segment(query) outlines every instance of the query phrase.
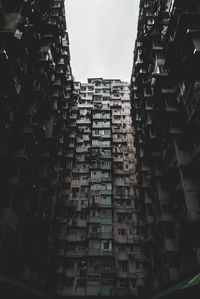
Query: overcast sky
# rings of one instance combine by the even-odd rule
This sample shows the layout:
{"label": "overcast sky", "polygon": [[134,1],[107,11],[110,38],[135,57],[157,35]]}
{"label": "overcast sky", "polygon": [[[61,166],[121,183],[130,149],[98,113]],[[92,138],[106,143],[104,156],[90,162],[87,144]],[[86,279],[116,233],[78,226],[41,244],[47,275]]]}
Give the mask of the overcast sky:
{"label": "overcast sky", "polygon": [[73,74],[76,81],[87,82],[88,77],[118,78],[130,82],[134,46],[136,35],[139,5],[139,0],[66,0],[66,10],[67,24],[70,42],[71,63]]}

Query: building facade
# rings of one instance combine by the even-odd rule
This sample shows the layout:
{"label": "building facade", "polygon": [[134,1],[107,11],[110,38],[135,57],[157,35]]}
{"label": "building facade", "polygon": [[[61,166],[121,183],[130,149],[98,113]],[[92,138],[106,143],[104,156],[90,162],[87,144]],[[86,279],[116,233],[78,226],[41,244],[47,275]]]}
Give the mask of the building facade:
{"label": "building facade", "polygon": [[59,296],[74,295],[92,295],[111,296],[136,295],[144,292],[145,274],[144,268],[146,262],[142,246],[142,226],[139,220],[137,202],[135,170],[135,155],[133,143],[133,131],[130,113],[130,97],[129,84],[116,80],[104,80],[100,78],[90,78],[86,84],[75,82],[75,90],[78,95],[77,106],[71,109],[69,135],[69,146],[66,154],[68,159],[67,163],[68,171],[66,196],[68,211],[68,215],[60,217],[60,228],[58,238],[58,266],[57,270],[58,282],[56,291]]}
{"label": "building facade", "polygon": [[142,0],[140,3],[137,39],[135,45],[133,69],[131,80],[131,92],[132,114],[135,132],[135,140],[137,167],[137,184],[139,195],[139,202],[141,214],[145,221],[144,230],[144,243],[147,259],[147,274],[149,278],[147,286],[150,290],[156,290],[164,288],[199,271],[200,259],[200,240],[199,236],[200,222],[200,173],[199,160],[200,138],[199,132],[200,126],[200,116],[199,112],[200,102],[199,92],[200,82],[199,64],[200,60],[200,8],[199,1],[157,0],[151,1]]}
{"label": "building facade", "polygon": [[[0,205],[0,285],[8,283],[9,289],[14,285],[28,290],[28,285],[39,290],[51,291],[55,288],[56,238],[59,222],[59,216],[65,205],[64,198],[66,180],[68,169],[66,165],[66,150],[68,146],[68,133],[70,109],[76,101],[76,95],[73,90],[73,79],[70,64],[69,42],[66,28],[64,0],[23,1],[1,0],[0,5],[0,134],[0,190],[1,194]],[[26,284],[18,284],[19,281]]]}

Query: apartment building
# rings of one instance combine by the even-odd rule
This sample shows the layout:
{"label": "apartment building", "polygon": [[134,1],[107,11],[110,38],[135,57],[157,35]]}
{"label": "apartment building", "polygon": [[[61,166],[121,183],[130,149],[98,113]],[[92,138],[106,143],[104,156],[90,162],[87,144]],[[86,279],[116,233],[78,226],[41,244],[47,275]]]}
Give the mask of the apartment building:
{"label": "apartment building", "polygon": [[[194,281],[196,276],[199,272],[200,258],[200,240],[199,236],[200,222],[200,195],[199,191],[200,175],[199,160],[200,138],[199,132],[200,126],[199,99],[200,74],[199,70],[200,54],[200,6],[199,1],[181,1],[171,0],[161,1],[157,0],[147,1],[140,1],[137,39],[135,44],[134,59],[131,81],[131,95],[132,115],[135,133],[137,183],[141,215],[144,219],[144,244],[148,262],[147,266],[148,286],[150,290],[160,290],[189,278]],[[175,289],[181,286],[176,285]]]}
{"label": "apartment building", "polygon": [[69,213],[60,218],[60,226],[58,238],[58,249],[57,254],[59,258],[57,272],[58,282],[56,290],[57,294],[61,296],[72,295],[76,296],[89,295],[112,296],[136,295],[144,292],[144,282],[146,278],[144,269],[146,261],[142,245],[142,224],[139,220],[137,202],[135,170],[135,152],[133,144],[133,130],[130,112],[130,97],[129,84],[118,80],[105,80],[101,78],[90,78],[87,83],[74,82],[75,91],[78,95],[77,106],[72,108],[70,113],[69,144],[67,155],[67,166],[69,171],[67,181],[66,201]]}
{"label": "apartment building", "polygon": [[41,296],[39,291],[49,291],[54,290],[54,264],[56,248],[55,243],[55,236],[57,232],[61,211],[63,211],[68,172],[66,152],[67,151],[70,131],[69,120],[70,110],[76,101],[76,94],[73,90],[73,79],[70,64],[69,42],[66,28],[64,0],[23,1],[1,0],[0,5],[0,140],[0,190],[1,194],[0,205],[0,282],[1,292],[10,297],[19,295],[21,299],[25,290],[29,292],[29,296],[39,294]]}

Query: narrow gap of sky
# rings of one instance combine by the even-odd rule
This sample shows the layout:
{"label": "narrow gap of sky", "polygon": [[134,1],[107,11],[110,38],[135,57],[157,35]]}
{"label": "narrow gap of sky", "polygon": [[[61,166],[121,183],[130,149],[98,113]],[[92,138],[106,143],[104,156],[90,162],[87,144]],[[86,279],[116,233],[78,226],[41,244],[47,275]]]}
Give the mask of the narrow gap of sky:
{"label": "narrow gap of sky", "polygon": [[131,75],[134,47],[137,30],[137,26],[139,6],[139,0],[66,0],[66,14],[70,45],[72,71],[76,81],[87,82],[87,78],[92,77],[114,78],[129,82]]}

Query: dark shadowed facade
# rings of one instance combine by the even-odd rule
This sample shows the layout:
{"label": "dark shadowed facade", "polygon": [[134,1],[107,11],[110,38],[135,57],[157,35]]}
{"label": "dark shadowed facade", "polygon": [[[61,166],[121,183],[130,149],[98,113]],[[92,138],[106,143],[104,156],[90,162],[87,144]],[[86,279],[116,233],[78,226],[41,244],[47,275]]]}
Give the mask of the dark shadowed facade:
{"label": "dark shadowed facade", "polygon": [[0,5],[0,135],[0,193],[0,282],[2,287],[1,296],[7,286],[9,290],[7,298],[11,298],[12,288],[15,294],[21,296],[25,290],[29,292],[29,297],[39,295],[35,289],[42,291],[52,291],[55,287],[56,244],[55,239],[58,223],[58,216],[64,208],[63,191],[65,187],[66,165],[65,151],[68,145],[68,117],[70,109],[75,99],[73,92],[73,80],[70,65],[70,59],[68,35],[66,29],[64,0],[23,1],[1,0]]}
{"label": "dark shadowed facade", "polygon": [[200,6],[199,1],[141,1],[139,14],[137,39],[135,45],[133,70],[131,79],[132,107],[132,115],[134,124],[137,167],[137,182],[141,214],[145,222],[143,227],[147,260],[147,270],[149,281],[149,289],[153,291],[165,288],[175,283],[193,276],[199,273],[200,255],[200,166],[199,162],[200,154],[200,73],[199,69],[200,57]]}

